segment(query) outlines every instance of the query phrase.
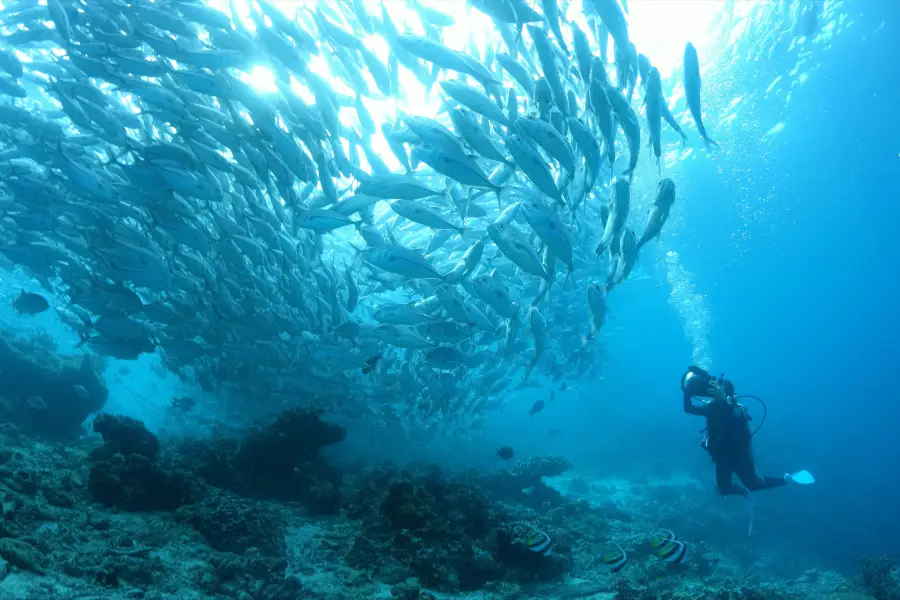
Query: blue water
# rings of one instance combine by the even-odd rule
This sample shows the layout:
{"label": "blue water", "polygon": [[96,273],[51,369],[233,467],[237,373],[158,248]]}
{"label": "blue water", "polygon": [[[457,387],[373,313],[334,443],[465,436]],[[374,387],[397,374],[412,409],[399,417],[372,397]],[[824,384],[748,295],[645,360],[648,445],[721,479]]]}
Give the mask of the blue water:
{"label": "blue water", "polygon": [[[715,496],[713,467],[697,443],[702,420],[683,414],[678,380],[697,352],[695,340],[673,301],[666,252],[675,252],[710,319],[701,325],[710,370],[735,382],[738,392],[760,396],[768,406],[768,419],[754,442],[759,473],[776,475],[807,468],[817,476],[816,485],[775,490],[755,495],[756,523],[751,543],[757,554],[855,573],[862,555],[899,554],[900,512],[900,398],[895,381],[900,351],[900,248],[895,241],[900,218],[900,124],[896,115],[900,93],[900,3],[850,3],[858,13],[848,34],[837,37],[803,85],[794,86],[789,104],[778,93],[756,101],[753,127],[734,126],[719,151],[695,156],[679,166],[678,226],[643,251],[637,273],[610,298],[610,318],[603,342],[607,360],[600,380],[574,381],[536,418],[526,415],[532,401],[549,398],[549,389],[525,390],[506,409],[491,414],[471,438],[418,444],[353,433],[337,452],[340,457],[416,457],[440,460],[450,468],[474,465],[498,469],[492,449],[511,444],[519,456],[546,453],[570,457],[580,475],[636,481],[689,476],[707,488],[708,504],[670,506],[670,513],[694,523],[697,530],[724,514],[728,527],[715,535],[744,542],[748,516],[743,502]],[[108,410],[141,418],[157,433],[191,431],[191,420],[166,409],[173,395],[191,392],[205,411],[204,396],[152,368],[159,360],[144,358],[120,373],[121,362],[111,361],[106,375],[112,392]],[[747,63],[729,77],[733,95],[748,95],[768,86],[778,65]],[[47,314],[36,317],[31,326],[53,330],[65,349],[76,341]],[[785,130],[763,140],[758,135],[783,122]],[[747,401],[757,423],[762,416],[758,405]]]}
{"label": "blue water", "polygon": [[[754,443],[759,473],[779,476],[788,471],[810,469],[819,480],[810,488],[781,489],[757,494],[757,524],[753,542],[761,552],[805,556],[823,566],[856,573],[862,555],[900,554],[900,541],[886,532],[900,531],[900,467],[900,398],[895,375],[900,354],[900,269],[900,247],[896,242],[900,213],[900,127],[896,109],[900,91],[900,65],[886,57],[900,56],[898,4],[880,1],[855,20],[852,33],[839,37],[806,84],[795,89],[789,106],[773,101],[760,103],[756,115],[762,123],[785,122],[785,129],[758,160],[749,152],[686,162],[678,201],[691,230],[668,244],[692,274],[695,291],[705,296],[712,319],[709,334],[711,371],[735,382],[738,393],[756,394],[766,401],[770,415]],[[702,421],[682,414],[678,379],[691,361],[691,349],[675,311],[667,307],[663,268],[646,254],[640,267],[655,277],[625,285],[610,302],[617,333],[606,341],[610,362],[604,369],[605,381],[580,385],[580,402],[551,405],[540,425],[516,414],[500,418],[496,428],[517,439],[524,430],[526,447],[569,455],[578,467],[624,477],[649,470],[661,477],[684,471],[705,482],[714,494],[713,467],[696,443]],[[736,536],[746,529],[745,508],[728,500]],[[739,185],[720,174],[737,170],[751,173]],[[543,431],[550,426],[565,429],[564,438],[547,438]],[[744,65],[750,83],[761,65]],[[750,399],[746,402],[758,421],[762,413]],[[738,139],[737,144],[753,145],[753,139]],[[745,217],[749,205],[754,219]]]}

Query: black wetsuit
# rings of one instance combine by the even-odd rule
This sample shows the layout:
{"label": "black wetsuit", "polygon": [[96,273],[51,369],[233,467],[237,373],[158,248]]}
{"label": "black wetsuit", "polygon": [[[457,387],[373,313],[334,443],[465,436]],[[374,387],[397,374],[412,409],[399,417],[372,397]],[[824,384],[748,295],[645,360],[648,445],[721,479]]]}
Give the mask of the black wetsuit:
{"label": "black wetsuit", "polygon": [[[707,448],[716,466],[717,488],[722,495],[747,495],[748,491],[756,491],[778,487],[785,485],[786,481],[783,477],[759,477],[756,473],[751,447],[752,435],[749,428],[750,417],[742,407],[720,400],[713,400],[707,404],[695,405],[690,396],[684,395],[684,411],[689,414],[707,417]],[[732,483],[732,479],[733,474],[737,474],[746,489]]]}

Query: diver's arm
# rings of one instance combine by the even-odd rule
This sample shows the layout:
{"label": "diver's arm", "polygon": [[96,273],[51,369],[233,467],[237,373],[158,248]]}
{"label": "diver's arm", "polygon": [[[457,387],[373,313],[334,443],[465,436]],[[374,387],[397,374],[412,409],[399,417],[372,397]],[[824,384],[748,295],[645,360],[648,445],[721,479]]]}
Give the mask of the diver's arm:
{"label": "diver's arm", "polygon": [[684,393],[683,404],[684,412],[688,414],[699,416],[707,416],[709,408],[708,404],[695,405],[690,395]]}

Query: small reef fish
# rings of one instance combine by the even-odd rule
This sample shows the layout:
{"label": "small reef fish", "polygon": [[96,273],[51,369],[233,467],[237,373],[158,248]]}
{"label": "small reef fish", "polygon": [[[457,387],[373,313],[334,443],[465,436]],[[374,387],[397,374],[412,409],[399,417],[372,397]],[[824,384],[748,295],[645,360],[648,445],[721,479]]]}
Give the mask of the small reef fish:
{"label": "small reef fish", "polygon": [[683,561],[687,553],[687,547],[683,542],[679,541],[674,533],[666,529],[662,529],[655,533],[651,540],[651,545],[656,556],[663,561],[677,564]]}
{"label": "small reef fish", "polygon": [[534,528],[534,535],[526,540],[526,545],[530,552],[538,553],[544,556],[552,556],[552,540],[550,536],[541,530]]}
{"label": "small reef fish", "polygon": [[507,460],[511,459],[514,455],[513,449],[507,446],[508,447],[502,447],[497,450],[496,455],[503,460]]}
{"label": "small reef fish", "polygon": [[604,555],[600,560],[612,573],[617,573],[623,569],[627,563],[628,559],[627,553],[625,551],[618,543],[615,543],[617,550]]}

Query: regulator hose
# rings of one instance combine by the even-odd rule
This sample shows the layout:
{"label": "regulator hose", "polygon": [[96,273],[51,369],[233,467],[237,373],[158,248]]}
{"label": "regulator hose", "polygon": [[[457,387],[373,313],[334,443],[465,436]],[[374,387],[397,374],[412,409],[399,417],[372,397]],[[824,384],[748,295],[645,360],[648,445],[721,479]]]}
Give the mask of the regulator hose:
{"label": "regulator hose", "polygon": [[735,400],[740,400],[746,398],[750,398],[756,400],[763,408],[763,417],[760,423],[752,433],[751,437],[755,436],[757,432],[761,429],[765,422],[767,415],[767,406],[765,402],[760,398],[754,395],[739,395],[741,396],[736,396]]}

